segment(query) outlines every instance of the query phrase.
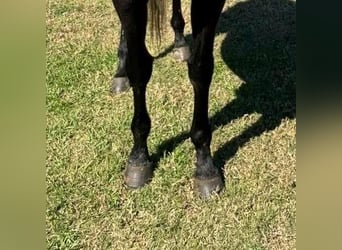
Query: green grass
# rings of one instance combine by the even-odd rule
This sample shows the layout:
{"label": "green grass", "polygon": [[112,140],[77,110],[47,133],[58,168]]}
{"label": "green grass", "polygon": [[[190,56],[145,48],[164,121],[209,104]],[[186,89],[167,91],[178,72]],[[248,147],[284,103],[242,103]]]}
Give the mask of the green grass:
{"label": "green grass", "polygon": [[[47,178],[47,204],[46,221],[47,245],[49,249],[295,249],[295,222],[296,190],[295,162],[296,146],[294,39],[293,3],[282,1],[229,1],[225,7],[226,11],[221,20],[215,42],[215,70],[210,91],[210,113],[213,125],[212,151],[215,163],[225,169],[226,187],[221,196],[205,201],[199,199],[192,191],[192,176],[194,169],[194,149],[190,139],[181,135],[190,129],[193,106],[193,91],[188,79],[186,63],[176,63],[169,54],[155,60],[153,75],[148,86],[147,103],[152,122],[152,128],[148,143],[153,159],[159,163],[151,184],[139,190],[133,191],[124,188],[122,174],[132,143],[130,128],[133,107],[131,91],[117,96],[109,95],[109,83],[117,64],[116,52],[119,36],[119,21],[109,0],[73,0],[63,1],[49,0],[47,10]],[[157,55],[172,45],[173,37],[171,27],[166,27],[164,39],[159,49],[148,41],[148,45],[153,55]],[[189,1],[184,1],[183,6],[186,23],[186,34],[190,34]]]}

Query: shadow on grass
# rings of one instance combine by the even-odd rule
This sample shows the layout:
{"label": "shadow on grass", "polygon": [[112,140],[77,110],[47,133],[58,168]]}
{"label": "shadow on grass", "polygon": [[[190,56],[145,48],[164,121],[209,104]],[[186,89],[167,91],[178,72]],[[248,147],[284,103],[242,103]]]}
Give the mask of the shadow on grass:
{"label": "shadow on grass", "polygon": [[[236,98],[211,117],[210,120],[214,131],[217,127],[227,125],[231,120],[239,118],[246,114],[257,113],[261,114],[259,120],[234,138],[223,145],[213,154],[214,163],[219,169],[223,168],[226,162],[234,156],[237,150],[253,138],[259,136],[263,133],[274,129],[279,126],[283,118],[294,119],[296,115],[296,67],[295,62],[296,40],[296,2],[281,0],[250,0],[250,1],[238,3],[221,14],[217,28],[217,34],[227,34],[221,45],[221,55],[226,64],[244,83],[236,91]],[[163,142],[152,156],[156,168],[161,157],[172,151],[189,136],[189,132],[184,132]],[[170,52],[170,48],[157,57],[163,56]]]}

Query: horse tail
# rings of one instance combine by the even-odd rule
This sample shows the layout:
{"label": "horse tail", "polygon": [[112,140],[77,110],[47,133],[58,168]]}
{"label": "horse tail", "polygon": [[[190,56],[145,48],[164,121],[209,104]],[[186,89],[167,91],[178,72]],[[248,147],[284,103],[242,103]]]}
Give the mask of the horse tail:
{"label": "horse tail", "polygon": [[166,16],[166,0],[149,0],[150,23],[150,28],[151,36],[153,41],[157,41],[159,45],[161,40],[164,24],[165,24]]}

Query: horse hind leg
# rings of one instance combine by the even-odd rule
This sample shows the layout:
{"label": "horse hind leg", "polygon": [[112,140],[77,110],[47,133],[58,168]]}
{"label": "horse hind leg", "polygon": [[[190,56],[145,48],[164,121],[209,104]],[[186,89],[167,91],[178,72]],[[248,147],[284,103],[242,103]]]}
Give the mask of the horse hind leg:
{"label": "horse hind leg", "polygon": [[119,62],[118,67],[115,73],[111,83],[110,92],[114,94],[117,94],[122,93],[126,91],[130,88],[130,85],[126,70],[127,56],[127,43],[124,30],[121,27],[120,36],[120,40],[117,54],[118,56]]}
{"label": "horse hind leg", "polygon": [[184,19],[182,15],[181,4],[180,0],[173,0],[172,7],[172,12],[171,25],[174,31],[175,37],[173,53],[175,59],[179,61],[187,61],[190,57],[190,50],[188,45],[184,37],[184,30],[185,24]]}

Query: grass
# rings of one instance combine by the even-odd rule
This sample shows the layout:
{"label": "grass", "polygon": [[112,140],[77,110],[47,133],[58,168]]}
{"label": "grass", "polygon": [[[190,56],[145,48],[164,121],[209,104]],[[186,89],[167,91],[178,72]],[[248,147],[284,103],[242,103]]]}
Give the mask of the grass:
{"label": "grass", "polygon": [[[296,126],[295,109],[295,3],[275,0],[228,1],[219,23],[214,52],[216,63],[210,94],[210,114],[213,127],[212,150],[215,164],[225,169],[226,187],[221,196],[205,201],[198,198],[192,192],[192,176],[194,169],[194,148],[186,134],[190,127],[193,107],[193,91],[188,79],[186,63],[176,63],[168,53],[155,60],[153,74],[148,87],[147,102],[152,122],[152,128],[148,143],[151,155],[158,166],[151,184],[139,190],[133,191],[124,188],[122,174],[132,143],[130,129],[133,107],[131,91],[114,97],[109,94],[109,84],[117,63],[116,51],[119,37],[119,21],[109,0],[68,0],[64,1],[48,0],[47,11],[47,170],[46,174],[47,196],[46,228],[48,249],[295,249],[295,183]],[[147,42],[152,54],[156,56],[172,46],[173,36],[171,28],[167,26],[160,49]],[[186,21],[186,34],[190,34],[189,1],[184,1],[183,10]]]}

